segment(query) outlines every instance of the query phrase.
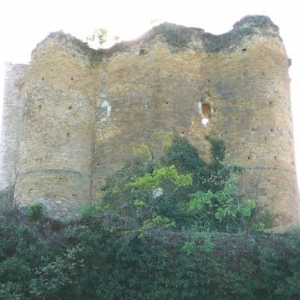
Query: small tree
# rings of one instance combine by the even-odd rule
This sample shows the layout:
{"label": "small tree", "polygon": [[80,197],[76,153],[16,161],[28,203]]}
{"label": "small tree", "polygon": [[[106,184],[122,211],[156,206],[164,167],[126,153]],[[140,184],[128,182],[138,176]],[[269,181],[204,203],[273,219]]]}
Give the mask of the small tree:
{"label": "small tree", "polygon": [[224,144],[213,140],[212,149],[212,159],[210,163],[205,163],[199,156],[197,150],[184,139],[175,139],[173,145],[170,146],[162,159],[158,161],[154,159],[147,145],[143,145],[139,148],[134,149],[135,159],[132,163],[128,163],[125,168],[108,179],[102,206],[108,208],[105,212],[105,218],[111,228],[132,233],[144,234],[147,230],[160,226],[176,230],[209,231],[229,232],[234,233],[248,230],[251,218],[254,214],[255,206],[253,201],[244,202],[236,193],[236,187],[230,169],[222,164],[224,157]]}
{"label": "small tree", "polygon": [[99,44],[101,48],[103,45],[103,44],[107,42],[108,33],[107,29],[103,28],[98,28],[100,29],[95,30],[93,34],[89,37],[88,36],[87,41],[94,42],[97,44]]}

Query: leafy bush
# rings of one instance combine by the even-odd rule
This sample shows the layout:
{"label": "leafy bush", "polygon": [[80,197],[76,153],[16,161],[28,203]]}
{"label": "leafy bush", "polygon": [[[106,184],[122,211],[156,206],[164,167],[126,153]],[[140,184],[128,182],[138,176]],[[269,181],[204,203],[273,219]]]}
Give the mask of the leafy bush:
{"label": "leafy bush", "polygon": [[299,277],[300,255],[300,231],[295,231],[282,234],[266,233],[259,235],[189,232],[182,232],[161,228],[152,228],[147,235],[132,238],[122,232],[115,232],[103,226],[102,221],[96,218],[62,226],[61,232],[53,231],[46,233],[46,227],[40,222],[35,224],[16,216],[1,220],[0,229],[1,254],[0,269],[0,299],[192,299],[259,299],[300,299]]}
{"label": "leafy bush", "polygon": [[[87,208],[82,220],[68,224],[62,224],[42,216],[36,221],[31,217],[16,213],[0,217],[0,299],[54,299],[58,300],[71,299],[138,299],[169,299],[202,300],[221,299],[231,300],[238,299],[256,300],[263,299],[300,299],[299,275],[300,271],[300,230],[283,233],[254,232],[249,229],[256,209],[252,202],[243,202],[235,193],[231,169],[223,165],[225,147],[220,141],[212,141],[212,163],[205,163],[185,140],[177,139],[160,161],[154,161],[145,145],[136,151],[136,160],[109,179],[105,190],[106,196],[100,204]],[[215,180],[202,182],[203,174],[209,174]]]}
{"label": "leafy bush", "polygon": [[40,219],[44,216],[45,212],[45,210],[44,206],[38,203],[32,203],[28,208],[27,213],[28,215],[31,219],[36,221]]}
{"label": "leafy bush", "polygon": [[136,158],[133,162],[121,171],[109,178],[106,188],[106,195],[102,201],[108,208],[106,216],[109,226],[132,233],[137,232],[143,232],[157,226],[167,226],[176,229],[185,230],[237,232],[248,230],[249,224],[255,210],[253,202],[244,203],[235,192],[235,186],[231,176],[233,169],[222,165],[225,157],[225,147],[222,141],[210,139],[212,147],[212,158],[210,163],[206,163],[200,158],[196,148],[189,144],[187,140],[182,138],[176,138],[160,161],[155,161],[150,155],[150,150],[144,145],[139,149],[135,150]]}

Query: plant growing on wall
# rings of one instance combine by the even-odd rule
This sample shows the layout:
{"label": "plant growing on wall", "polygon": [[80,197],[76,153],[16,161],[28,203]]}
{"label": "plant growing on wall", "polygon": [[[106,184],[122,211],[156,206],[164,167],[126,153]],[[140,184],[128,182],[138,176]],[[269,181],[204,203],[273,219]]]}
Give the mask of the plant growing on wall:
{"label": "plant growing on wall", "polygon": [[107,42],[108,34],[108,33],[107,29],[103,28],[98,28],[100,29],[95,30],[91,36],[87,38],[87,41],[90,42],[95,42],[95,43],[100,45],[100,47],[104,46],[102,45]]}
{"label": "plant growing on wall", "polygon": [[236,193],[236,188],[232,175],[233,169],[223,165],[225,154],[224,144],[220,141],[211,139],[212,149],[212,160],[208,163],[204,162],[199,156],[196,148],[189,144],[187,140],[177,137],[161,159],[156,160],[152,156],[148,146],[144,145],[135,150],[135,160],[127,165],[124,169],[109,178],[105,190],[105,196],[102,203],[107,209],[104,213],[107,224],[115,230],[125,231],[132,234],[143,234],[148,230],[158,227],[180,230],[233,232],[248,231],[255,209],[254,201],[243,202]]}

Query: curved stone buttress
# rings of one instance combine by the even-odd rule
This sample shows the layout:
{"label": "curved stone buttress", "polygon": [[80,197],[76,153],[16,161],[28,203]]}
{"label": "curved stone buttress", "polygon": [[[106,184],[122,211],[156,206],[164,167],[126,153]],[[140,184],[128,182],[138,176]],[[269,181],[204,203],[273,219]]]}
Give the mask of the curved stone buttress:
{"label": "curved stone buttress", "polygon": [[265,23],[257,25],[255,18],[247,17],[236,24],[235,29],[244,30],[251,28],[258,33],[252,36],[246,37],[231,51],[224,49],[207,57],[204,67],[208,70],[210,85],[205,88],[211,91],[214,96],[211,104],[215,112],[209,124],[218,137],[224,140],[227,150],[227,162],[245,168],[238,179],[239,191],[245,199],[255,200],[259,207],[276,216],[276,226],[283,228],[299,224],[299,192],[295,167],[292,118],[289,85],[290,81],[288,73],[289,63],[278,29],[270,20],[265,19]]}
{"label": "curved stone buttress", "polygon": [[78,46],[72,42],[72,38],[61,33],[52,34],[34,50],[25,83],[23,121],[23,127],[20,145],[19,164],[19,174],[15,190],[15,197],[20,206],[32,203],[39,203],[45,206],[49,215],[54,218],[69,219],[76,218],[82,205],[90,200],[91,176],[91,169],[93,149],[94,100],[92,93],[94,89],[89,79],[91,75],[91,70],[89,57]]}

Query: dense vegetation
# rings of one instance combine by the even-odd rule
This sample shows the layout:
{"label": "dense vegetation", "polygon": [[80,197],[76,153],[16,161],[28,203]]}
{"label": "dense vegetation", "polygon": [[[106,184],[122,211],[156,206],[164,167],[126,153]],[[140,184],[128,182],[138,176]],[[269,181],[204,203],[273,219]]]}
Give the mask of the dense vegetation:
{"label": "dense vegetation", "polygon": [[243,170],[224,166],[223,162],[225,151],[222,141],[212,140],[212,158],[210,163],[203,162],[195,149],[187,141],[177,138],[159,161],[154,158],[148,146],[144,145],[134,150],[136,159],[107,180],[107,184],[99,193],[100,203],[86,207],[81,220],[70,224],[63,224],[45,217],[40,206],[32,204],[26,216],[16,212],[3,216],[0,221],[0,299],[179,299],[300,299],[300,231],[295,231],[282,234],[265,232],[268,219],[252,200],[242,201],[235,189],[234,174]]}

